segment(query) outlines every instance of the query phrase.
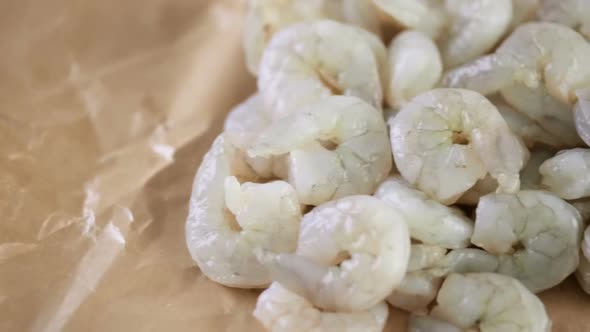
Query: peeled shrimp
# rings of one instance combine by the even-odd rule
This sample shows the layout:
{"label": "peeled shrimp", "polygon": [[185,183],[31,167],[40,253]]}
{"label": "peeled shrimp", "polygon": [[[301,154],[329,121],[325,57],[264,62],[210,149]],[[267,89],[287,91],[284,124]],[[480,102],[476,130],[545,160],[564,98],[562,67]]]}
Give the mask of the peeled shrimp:
{"label": "peeled shrimp", "polygon": [[384,13],[390,16],[393,20],[404,28],[417,30],[422,32],[435,39],[444,32],[446,23],[446,17],[441,0],[372,0]]}
{"label": "peeled shrimp", "polygon": [[374,35],[361,29],[331,21],[324,20],[291,25],[275,35],[265,50],[259,69],[258,87],[265,103],[277,118],[293,113],[303,106],[331,95],[346,95],[359,97],[380,110],[383,99],[383,92],[387,83],[386,75],[387,65],[387,51],[381,41]]}
{"label": "peeled shrimp", "polygon": [[469,330],[476,330],[484,332],[501,332],[510,331],[533,332],[548,332],[551,328],[551,323],[542,302],[516,279],[510,277],[492,273],[471,273],[467,274],[452,274],[446,278],[437,296],[437,304],[429,314],[436,319],[413,316],[410,325],[410,331],[447,331],[451,332]]}
{"label": "peeled shrimp", "polygon": [[388,307],[384,302],[380,302],[368,310],[353,312],[328,312],[315,308],[309,301],[285,288],[275,281],[269,288],[260,294],[253,314],[268,331],[279,332],[382,332],[388,315]]}
{"label": "peeled shrimp", "polygon": [[460,210],[448,207],[431,199],[421,191],[414,189],[404,180],[399,176],[393,176],[385,180],[377,189],[375,196],[382,200],[402,214],[406,221],[411,237],[426,244],[431,244],[446,248],[456,248],[467,247],[473,231],[473,224]]}
{"label": "peeled shrimp", "polygon": [[573,105],[577,98],[575,94],[576,90],[590,86],[590,45],[581,35],[569,28],[558,24],[544,22],[540,23],[521,24],[498,48],[494,54],[479,58],[470,63],[452,70],[445,75],[443,81],[445,86],[451,87],[472,89],[483,94],[491,94],[517,83],[521,83],[532,89],[539,87],[543,82],[549,94],[566,104]]}
{"label": "peeled shrimp", "polygon": [[231,287],[263,287],[269,284],[271,280],[268,270],[258,262],[254,254],[254,249],[259,248],[273,252],[291,252],[295,250],[301,215],[300,205],[294,190],[289,184],[283,181],[276,181],[262,184],[248,183],[240,184],[235,176],[241,179],[247,179],[255,177],[242,159],[237,149],[230,144],[223,136],[219,136],[205,156],[195,178],[189,208],[189,214],[186,225],[186,241],[191,255],[204,275],[217,282]]}
{"label": "peeled shrimp", "polygon": [[[271,115],[266,110],[259,95],[255,93],[245,101],[234,108],[227,116],[224,125],[224,133],[227,140],[241,151],[246,151],[258,136],[258,133],[271,124]],[[264,178],[270,178],[274,177],[283,178],[287,178],[286,162],[284,156],[275,156],[270,158],[254,157],[250,157],[246,155],[245,157],[248,164],[258,175]]]}
{"label": "peeled shrimp", "polygon": [[586,145],[590,146],[590,89],[584,89],[576,91],[578,100],[574,108],[574,119],[577,132],[580,137],[585,143]]}
{"label": "peeled shrimp", "polygon": [[397,109],[404,105],[417,95],[433,88],[438,82],[442,75],[442,63],[440,53],[436,45],[430,37],[422,32],[409,30],[398,34],[393,40],[389,49],[390,75],[389,91],[387,95],[387,99],[390,106]]}
{"label": "peeled shrimp", "polygon": [[552,158],[547,160],[540,166],[539,171],[542,176],[542,184],[549,188],[552,192],[565,199],[575,199],[590,196],[590,149],[584,149],[578,148],[574,149],[561,151]]}
{"label": "peeled shrimp", "polygon": [[352,194],[370,194],[389,173],[392,166],[391,152],[385,123],[380,112],[358,98],[341,96],[330,96],[301,110],[297,113],[277,121],[271,126],[261,132],[257,140],[249,151],[250,156],[267,157],[288,154],[289,182],[293,184],[303,204],[317,205],[330,200]]}
{"label": "peeled shrimp", "polygon": [[575,29],[588,38],[590,38],[590,3],[586,0],[541,0],[541,6],[538,11],[538,16],[541,21],[548,21],[562,24]]}
{"label": "peeled shrimp", "polygon": [[515,192],[519,187],[519,173],[528,158],[528,152],[518,137],[512,132],[495,107],[485,98],[476,92],[460,89],[435,89],[420,95],[407,104],[390,122],[392,148],[396,166],[404,178],[421,190],[440,202],[446,204],[452,204],[479,179],[483,179],[488,173],[499,182],[498,191]]}
{"label": "peeled shrimp", "polygon": [[[476,220],[472,243],[497,256],[499,260],[498,273],[512,276],[518,279],[533,292],[539,292],[557,285],[576,269],[579,259],[579,252],[581,217],[577,210],[572,206],[551,193],[537,190],[524,190],[514,194],[492,194],[482,197],[476,211]],[[520,244],[522,249],[514,248]]]}
{"label": "peeled shrimp", "polygon": [[406,271],[410,252],[410,242],[407,227],[403,217],[385,203],[371,196],[359,196],[346,197],[320,205],[305,215],[302,220],[297,249],[295,254],[261,255],[261,260],[270,267],[274,280],[279,282],[285,287],[309,300],[316,306],[325,310],[342,311],[366,310],[384,300],[401,281]]}
{"label": "peeled shrimp", "polygon": [[445,67],[455,67],[472,60],[492,49],[508,29],[510,23],[512,18],[512,0],[447,0],[445,3],[445,9],[451,21],[448,33],[441,44],[441,51]]}
{"label": "peeled shrimp", "polygon": [[408,271],[401,283],[386,300],[394,306],[411,312],[424,311],[435,298],[442,282],[445,276],[451,273],[484,272],[491,272],[496,270],[498,265],[497,259],[484,251],[477,249],[456,249],[446,253],[446,250],[440,247],[415,244],[411,246],[411,253],[408,265]]}
{"label": "peeled shrimp", "polygon": [[443,84],[450,87],[471,89],[484,94],[491,94],[520,82],[532,89],[538,88],[544,81],[548,94],[571,106],[576,99],[575,91],[590,85],[590,46],[582,36],[568,27],[558,24],[545,22],[541,23],[534,22],[521,25],[499,46],[495,53],[475,60],[449,72],[443,77]]}

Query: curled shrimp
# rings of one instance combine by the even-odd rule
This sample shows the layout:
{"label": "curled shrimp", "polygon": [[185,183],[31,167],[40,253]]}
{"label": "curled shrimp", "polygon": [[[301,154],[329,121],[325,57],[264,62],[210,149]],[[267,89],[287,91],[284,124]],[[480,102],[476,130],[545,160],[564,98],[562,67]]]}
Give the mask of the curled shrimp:
{"label": "curled shrimp", "polygon": [[588,38],[590,38],[590,3],[586,0],[540,0],[540,7],[537,13],[540,20],[559,23],[578,30],[582,34]]}
{"label": "curled shrimp", "polygon": [[425,244],[430,244],[439,246],[443,248],[456,248],[467,247],[473,231],[473,224],[460,210],[446,206],[431,199],[424,193],[411,187],[405,180],[399,176],[393,176],[385,180],[377,189],[374,196],[382,200],[395,209],[404,216],[409,229],[410,235],[413,239],[418,240]]}
{"label": "curled shrimp", "polygon": [[382,332],[388,316],[388,306],[382,301],[368,310],[353,312],[327,312],[316,308],[309,301],[285,288],[275,281],[270,287],[261,293],[257,301],[253,314],[268,331],[277,332],[356,332],[360,331],[373,332]]}
{"label": "curled shrimp", "polygon": [[577,210],[572,206],[550,192],[534,190],[524,190],[513,194],[492,194],[482,197],[476,211],[476,220],[472,243],[497,256],[499,260],[498,273],[509,275],[518,279],[533,292],[539,292],[557,285],[576,269],[579,259],[579,252],[581,217]]}
{"label": "curled shrimp", "polygon": [[528,152],[519,138],[510,129],[495,107],[484,97],[473,91],[458,89],[435,89],[418,96],[409,103],[390,121],[391,129],[391,140],[395,164],[404,178],[413,185],[438,201],[445,204],[452,204],[479,179],[483,179],[489,173],[499,184],[498,191],[511,192],[517,191],[519,187],[519,172],[528,158]]}
{"label": "curled shrimp", "polygon": [[353,194],[371,194],[382,180],[385,179],[392,167],[391,152],[386,125],[380,112],[356,97],[331,96],[325,99],[309,105],[291,116],[278,120],[271,126],[261,132],[257,140],[249,151],[250,156],[267,157],[288,154],[288,163],[289,181],[295,188],[303,204],[317,205],[329,200]]}
{"label": "curled shrimp", "polygon": [[297,247],[295,254],[261,255],[261,261],[268,265],[274,280],[280,282],[283,286],[307,299],[316,306],[325,310],[342,311],[366,310],[384,300],[401,281],[406,271],[410,250],[409,234],[403,217],[385,203],[371,196],[356,195],[343,198],[320,205],[303,217]]}
{"label": "curled shrimp", "polygon": [[564,199],[575,199],[590,196],[590,149],[586,149],[576,148],[578,149],[565,150],[561,151],[556,155],[541,164],[539,171],[542,176],[542,184],[547,187],[553,192]]}
{"label": "curled shrimp", "polygon": [[387,95],[387,99],[390,106],[398,109],[417,95],[433,88],[438,82],[442,75],[442,62],[440,53],[436,45],[428,35],[418,31],[409,30],[398,34],[393,40],[389,48],[390,74],[389,90]]}
{"label": "curled shrimp", "polygon": [[576,92],[578,100],[574,108],[574,119],[576,130],[581,139],[584,141],[586,145],[590,146],[590,89],[583,89]]}
{"label": "curled shrimp", "polygon": [[445,67],[455,67],[472,60],[484,54],[494,47],[507,30],[512,18],[512,0],[448,0],[444,2],[447,14],[451,21],[448,33],[441,44],[441,51]]}
{"label": "curled shrimp", "polygon": [[[241,151],[246,151],[255,140],[259,132],[270,125],[272,121],[270,113],[266,111],[259,94],[254,94],[233,109],[227,116],[224,125],[224,134],[226,138],[230,143]],[[260,177],[267,178],[287,178],[286,162],[284,156],[274,156],[270,158],[252,157],[245,155],[246,162]]]}
{"label": "curled shrimp", "polygon": [[380,110],[383,99],[383,91],[387,83],[386,75],[387,69],[387,50],[380,40],[374,35],[362,29],[327,20],[317,21],[292,25],[282,30],[274,36],[264,52],[259,69],[258,87],[265,103],[276,117],[282,117],[291,113],[308,104],[332,95],[345,95],[359,97]]}
{"label": "curled shrimp", "polygon": [[238,179],[252,179],[256,177],[245,163],[238,150],[234,147],[221,135],[214,142],[211,148],[204,158],[195,178],[189,206],[189,213],[186,224],[186,241],[191,255],[203,273],[212,280],[228,286],[248,288],[267,286],[271,280],[268,270],[258,262],[254,254],[256,247],[275,252],[291,252],[295,250],[301,215],[301,209],[294,189],[285,181],[276,181],[262,184],[250,183],[239,184]]}
{"label": "curled shrimp", "polygon": [[543,22],[521,24],[496,50],[495,53],[477,59],[472,62],[452,70],[444,75],[443,84],[449,87],[471,89],[487,95],[517,84],[522,84],[531,89],[538,88],[543,82],[549,94],[567,105],[573,105],[578,97],[574,93],[579,89],[590,86],[590,46],[581,35],[569,28],[559,24]]}
{"label": "curled shrimp", "polygon": [[451,274],[445,280],[437,296],[437,304],[429,314],[435,319],[413,316],[410,325],[410,331],[447,331],[451,332],[469,330],[473,329],[488,332],[520,331],[525,332],[548,332],[551,328],[551,322],[541,301],[517,280],[508,276],[491,273],[470,273],[466,274]]}
{"label": "curled shrimp", "polygon": [[443,248],[436,246],[413,244],[408,265],[408,271],[401,283],[386,300],[393,306],[412,312],[425,312],[436,296],[444,277],[451,273],[486,272],[496,271],[498,264],[497,258],[481,250],[468,248],[455,249],[448,252]]}

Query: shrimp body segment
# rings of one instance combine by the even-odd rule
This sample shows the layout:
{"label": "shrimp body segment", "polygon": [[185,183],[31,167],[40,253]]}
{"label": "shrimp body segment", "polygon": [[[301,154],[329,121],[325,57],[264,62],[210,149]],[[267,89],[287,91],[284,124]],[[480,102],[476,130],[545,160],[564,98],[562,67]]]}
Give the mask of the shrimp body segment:
{"label": "shrimp body segment", "polygon": [[[518,279],[533,292],[539,292],[557,285],[573,272],[578,267],[581,220],[580,214],[575,208],[552,193],[536,190],[524,190],[514,194],[490,194],[481,198],[476,211],[476,220],[472,243],[497,256],[499,260],[498,273],[512,276]],[[516,247],[521,245],[522,249]]]}
{"label": "shrimp body segment", "polygon": [[343,198],[320,205],[305,215],[302,220],[297,249],[295,254],[281,254],[260,257],[270,268],[274,279],[290,290],[304,297],[316,306],[325,310],[344,311],[367,310],[385,299],[401,281],[405,274],[410,252],[410,240],[406,224],[403,217],[385,203],[371,196],[356,195]]}
{"label": "shrimp body segment", "polygon": [[392,167],[391,152],[386,125],[380,112],[370,105],[355,97],[332,96],[311,105],[288,117],[278,120],[261,132],[257,140],[248,152],[251,157],[266,157],[288,154],[288,169],[289,181],[295,188],[303,204],[318,205],[327,201],[348,195],[361,194],[371,194],[382,180],[386,178]]}
{"label": "shrimp body segment", "polygon": [[245,163],[239,151],[228,142],[223,136],[219,136],[205,156],[195,178],[189,208],[189,214],[186,224],[186,241],[191,255],[204,275],[217,282],[228,286],[245,288],[264,287],[271,282],[270,275],[267,269],[257,261],[254,251],[259,248],[273,252],[291,252],[295,250],[301,215],[301,209],[295,190],[285,181],[275,181],[263,184],[249,183],[239,184],[238,179],[250,179],[256,177]]}
{"label": "shrimp body segment", "polygon": [[265,50],[261,62],[259,71],[258,88],[266,106],[272,111],[276,119],[293,113],[303,106],[332,95],[354,96],[364,100],[377,109],[381,109],[387,78],[387,50],[381,41],[374,35],[359,28],[327,20],[322,20],[309,23],[302,23],[289,26],[275,35]]}
{"label": "shrimp body segment", "polygon": [[367,310],[352,312],[326,312],[314,307],[309,301],[285,288],[275,281],[269,288],[260,294],[253,314],[268,331],[275,332],[382,332],[388,316],[388,308],[385,302],[381,302]]}
{"label": "shrimp body segment", "polygon": [[[445,280],[437,297],[437,304],[429,315],[454,325],[464,330],[476,329],[483,332],[500,332],[511,331],[534,332],[550,332],[551,324],[543,304],[540,300],[517,280],[511,277],[492,273],[471,273],[467,274],[452,274]],[[447,326],[447,331],[452,331]]]}
{"label": "shrimp body segment", "polygon": [[528,157],[528,151],[520,139],[510,129],[496,108],[484,97],[476,92],[462,89],[435,89],[420,95],[407,104],[390,122],[391,129],[390,134],[395,164],[404,178],[413,185],[438,201],[445,204],[452,204],[478,180],[483,178],[489,173],[499,184],[498,191],[507,192],[516,192],[520,187],[519,172],[524,166]]}

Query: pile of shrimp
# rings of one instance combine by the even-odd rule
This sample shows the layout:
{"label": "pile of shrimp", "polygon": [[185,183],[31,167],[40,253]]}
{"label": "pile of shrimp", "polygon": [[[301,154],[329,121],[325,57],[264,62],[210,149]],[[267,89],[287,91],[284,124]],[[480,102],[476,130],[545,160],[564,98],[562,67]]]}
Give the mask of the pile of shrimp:
{"label": "pile of shrimp", "polygon": [[573,274],[584,292],[590,293],[590,163],[590,42],[590,0],[250,0],[243,41],[247,68],[257,79],[257,91],[228,114],[223,129],[204,158],[195,177],[186,226],[186,242],[192,257],[205,277],[229,287],[262,289],[252,315],[269,331],[383,331],[391,305],[412,313],[407,331],[551,331],[551,321],[537,293],[556,286]]}

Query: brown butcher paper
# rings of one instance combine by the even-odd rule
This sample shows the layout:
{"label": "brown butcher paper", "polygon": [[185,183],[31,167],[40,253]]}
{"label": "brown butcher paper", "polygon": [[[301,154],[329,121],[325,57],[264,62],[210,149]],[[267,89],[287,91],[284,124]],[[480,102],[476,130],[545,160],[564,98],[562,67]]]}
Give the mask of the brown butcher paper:
{"label": "brown butcher paper", "polygon": [[[246,72],[241,44],[245,2],[234,0],[87,0],[3,0],[0,6],[0,331],[175,331],[259,331],[263,329],[251,314],[259,291],[232,289],[211,282],[200,273],[185,247],[184,228],[192,179],[204,153],[221,129],[225,113],[255,90],[255,80]],[[590,331],[590,301],[571,277],[565,283],[541,295],[557,331]],[[392,309],[386,331],[404,331],[406,314]]]}

